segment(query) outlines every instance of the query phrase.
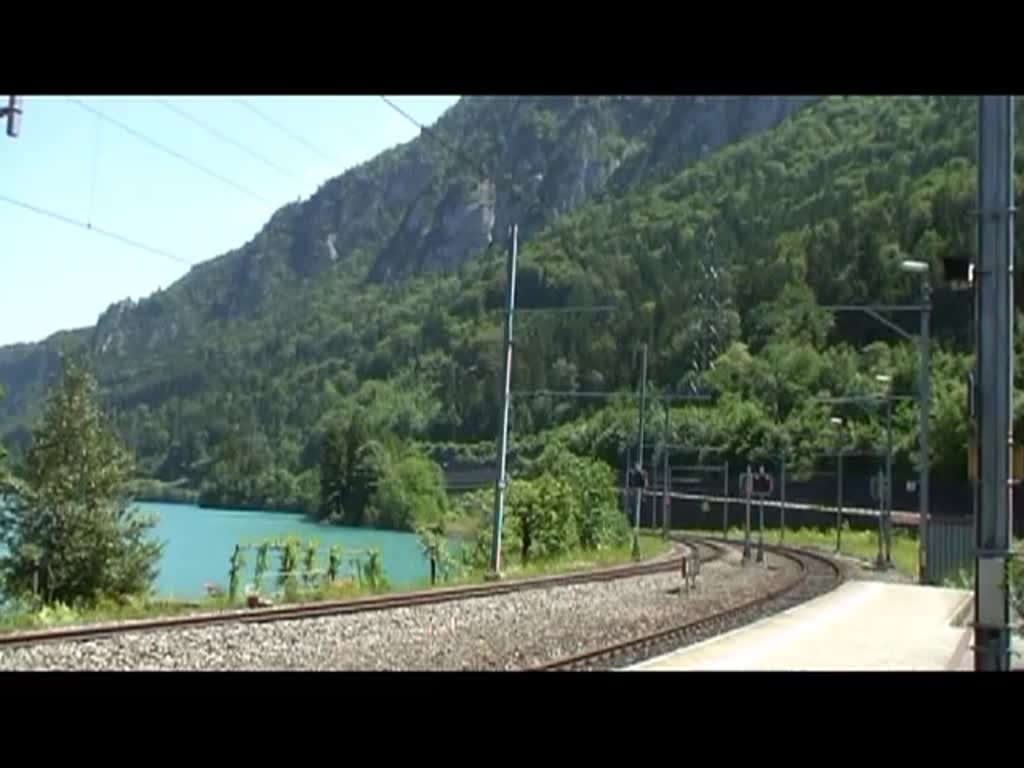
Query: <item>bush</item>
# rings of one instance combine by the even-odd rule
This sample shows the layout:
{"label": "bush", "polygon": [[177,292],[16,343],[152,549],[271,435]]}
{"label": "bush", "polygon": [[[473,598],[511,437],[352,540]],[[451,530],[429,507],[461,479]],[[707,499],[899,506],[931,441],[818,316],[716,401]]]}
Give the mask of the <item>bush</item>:
{"label": "bush", "polygon": [[590,550],[611,546],[620,546],[629,540],[629,523],[619,510],[617,502],[618,490],[614,471],[603,461],[577,456],[559,443],[552,443],[541,455],[537,463],[545,472],[562,478],[570,496],[565,501],[575,520],[577,537],[581,548]]}
{"label": "bush", "polygon": [[527,563],[531,558],[542,559],[564,554],[578,545],[572,492],[565,482],[551,475],[544,475],[535,480],[516,480],[512,484],[507,497],[507,529],[522,563]]}
{"label": "bush", "polygon": [[408,452],[385,466],[370,502],[373,513],[371,517],[374,524],[381,527],[405,530],[415,530],[418,526],[435,525],[444,519],[448,506],[443,474],[438,466],[431,460],[419,454]]}
{"label": "bush", "polygon": [[[551,442],[534,461],[526,465],[524,474],[512,480],[506,498],[502,551],[507,555],[516,554],[521,562],[553,558],[577,549],[593,550],[623,546],[629,541],[630,530],[628,521],[618,508],[618,493],[614,471],[603,461],[578,457],[559,442]],[[489,502],[484,499],[484,492],[465,495],[458,505],[468,514],[478,514],[487,509],[485,523],[472,546],[461,551],[461,559],[468,567],[489,567],[492,533]]]}

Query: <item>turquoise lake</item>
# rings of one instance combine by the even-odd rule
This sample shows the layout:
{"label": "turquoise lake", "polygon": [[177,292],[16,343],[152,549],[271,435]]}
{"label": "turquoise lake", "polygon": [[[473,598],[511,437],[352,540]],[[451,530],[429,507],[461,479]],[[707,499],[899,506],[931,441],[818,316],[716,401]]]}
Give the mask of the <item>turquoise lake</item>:
{"label": "turquoise lake", "polygon": [[[155,589],[159,595],[189,598],[203,596],[205,583],[212,582],[226,589],[230,557],[236,544],[297,535],[303,543],[314,538],[319,541],[318,567],[324,567],[328,548],[336,543],[349,552],[374,547],[379,548],[386,577],[394,585],[407,585],[424,580],[429,574],[429,567],[413,533],[322,525],[311,521],[301,515],[276,512],[205,509],[194,505],[140,502],[136,505],[142,510],[160,516],[153,535],[165,545]],[[245,580],[251,577],[255,556],[253,552],[246,557]],[[276,571],[278,559],[272,555],[270,570]],[[273,580],[268,577],[264,584],[272,586]]]}

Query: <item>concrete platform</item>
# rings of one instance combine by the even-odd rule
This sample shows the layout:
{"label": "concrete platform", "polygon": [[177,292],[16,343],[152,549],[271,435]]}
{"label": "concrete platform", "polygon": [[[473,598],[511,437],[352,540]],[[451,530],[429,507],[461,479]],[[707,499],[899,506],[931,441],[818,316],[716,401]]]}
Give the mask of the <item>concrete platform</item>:
{"label": "concrete platform", "polygon": [[972,596],[970,591],[868,581],[850,581],[828,594],[783,613],[713,639],[639,664],[629,669],[646,671],[703,670],[820,671],[949,670],[963,668],[965,656],[970,657],[970,631],[967,625]]}

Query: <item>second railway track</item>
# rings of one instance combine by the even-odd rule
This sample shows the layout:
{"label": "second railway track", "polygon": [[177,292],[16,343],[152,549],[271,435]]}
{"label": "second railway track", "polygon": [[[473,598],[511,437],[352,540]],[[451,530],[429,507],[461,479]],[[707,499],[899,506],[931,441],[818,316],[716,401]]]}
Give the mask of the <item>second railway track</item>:
{"label": "second railway track", "polygon": [[[756,598],[680,624],[676,626],[551,661],[534,667],[534,671],[592,671],[622,668],[644,661],[659,655],[712,637],[750,623],[766,616],[783,611],[825,593],[839,585],[843,579],[842,569],[836,562],[824,556],[801,550],[766,545],[765,550],[794,562],[798,567],[797,575],[780,586]],[[694,540],[704,544],[722,547],[713,540]]]}

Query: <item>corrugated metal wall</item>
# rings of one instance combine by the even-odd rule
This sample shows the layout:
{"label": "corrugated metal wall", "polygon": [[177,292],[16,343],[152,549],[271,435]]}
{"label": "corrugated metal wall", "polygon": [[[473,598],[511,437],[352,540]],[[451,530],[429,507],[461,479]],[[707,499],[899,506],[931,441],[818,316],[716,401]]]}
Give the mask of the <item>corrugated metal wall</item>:
{"label": "corrugated metal wall", "polygon": [[973,574],[974,563],[975,534],[973,517],[951,517],[933,516],[929,519],[927,549],[928,553],[927,578],[932,585],[940,585],[947,579],[953,579],[962,571]]}

